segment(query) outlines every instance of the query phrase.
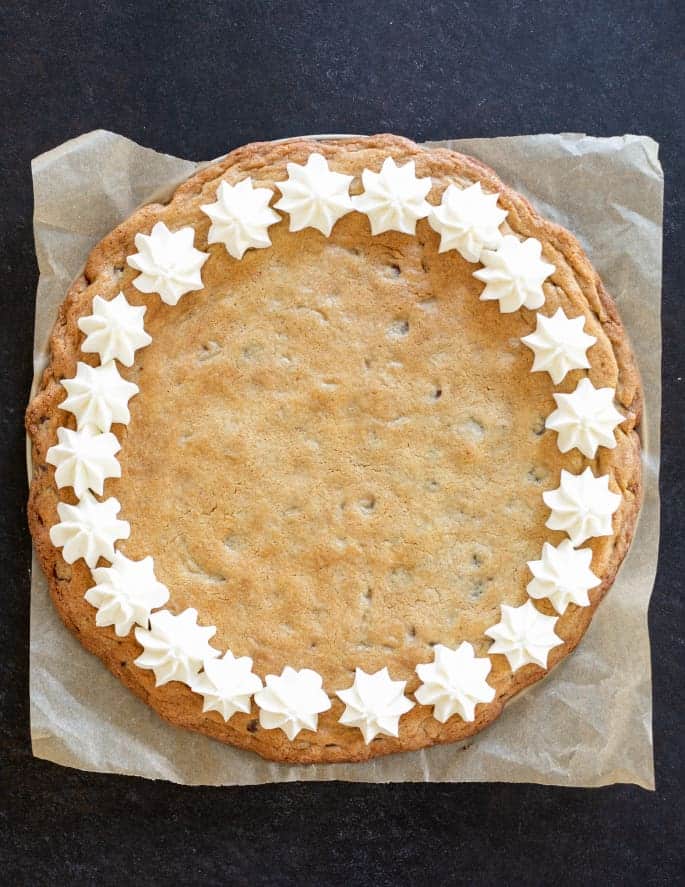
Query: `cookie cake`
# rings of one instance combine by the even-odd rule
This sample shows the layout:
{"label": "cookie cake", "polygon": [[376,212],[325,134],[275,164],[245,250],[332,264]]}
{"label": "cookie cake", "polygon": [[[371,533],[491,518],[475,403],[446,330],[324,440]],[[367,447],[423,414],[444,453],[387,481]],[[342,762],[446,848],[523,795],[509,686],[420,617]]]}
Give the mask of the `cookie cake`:
{"label": "cookie cake", "polygon": [[169,722],[282,762],[350,762],[463,739],[491,724],[514,694],[543,677],[577,646],[628,550],[640,507],[640,380],[630,345],[613,302],[574,236],[550,222],[478,160],[447,150],[423,148],[398,136],[254,143],[233,152],[180,185],[168,203],[141,207],[95,247],[58,312],[46,372],[25,416],[34,462],[28,521],[55,606],[66,625],[129,688]]}

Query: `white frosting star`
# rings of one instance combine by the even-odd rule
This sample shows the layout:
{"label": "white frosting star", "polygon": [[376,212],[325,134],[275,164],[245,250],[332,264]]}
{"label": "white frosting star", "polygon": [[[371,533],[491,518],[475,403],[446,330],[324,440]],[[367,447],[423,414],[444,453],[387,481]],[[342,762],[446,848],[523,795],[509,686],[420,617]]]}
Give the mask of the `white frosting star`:
{"label": "white frosting star", "polygon": [[103,432],[108,432],[113,423],[129,424],[130,420],[128,400],[140,391],[137,385],[122,378],[114,361],[110,361],[104,365],[93,367],[78,361],[76,377],[69,379],[64,379],[61,383],[69,396],[59,404],[60,409],[73,413],[76,417],[78,430],[89,424]]}
{"label": "white frosting star", "polygon": [[501,621],[483,633],[495,641],[489,650],[490,654],[505,654],[513,671],[532,662],[546,669],[549,651],[564,642],[553,631],[559,617],[547,616],[538,611],[532,602],[528,599],[521,607],[512,607],[505,604],[501,605]]}
{"label": "white frosting star", "polygon": [[560,485],[557,489],[543,493],[543,500],[551,510],[551,514],[545,525],[550,529],[565,531],[575,548],[591,537],[606,536],[612,535],[612,516],[621,503],[621,496],[609,490],[609,475],[595,477],[588,466],[582,474],[574,475],[563,469],[561,470]]}
{"label": "white frosting star", "polygon": [[431,187],[431,177],[417,178],[415,174],[415,161],[409,161],[404,166],[398,167],[392,157],[387,157],[384,162],[379,174],[366,169],[362,173],[364,193],[351,199],[355,209],[370,218],[372,236],[391,230],[414,235],[417,220],[428,216],[432,208],[425,199]]}
{"label": "white frosting star", "polygon": [[534,577],[528,584],[527,589],[529,596],[535,599],[548,598],[557,612],[562,616],[570,602],[581,607],[589,606],[588,590],[600,585],[600,580],[591,570],[592,550],[588,548],[574,549],[570,540],[565,539],[556,547],[545,541],[540,561],[528,561],[528,566]]}
{"label": "white frosting star", "polygon": [[290,214],[289,230],[294,233],[308,227],[313,227],[328,237],[336,221],[354,208],[348,192],[353,176],[331,171],[325,158],[320,153],[311,153],[305,165],[287,163],[288,180],[276,183],[276,187],[282,192],[283,196],[274,207]]}
{"label": "white frosting star", "polygon": [[515,236],[505,235],[498,249],[494,251],[483,249],[479,260],[485,267],[473,272],[473,276],[486,284],[480,296],[481,301],[498,300],[501,313],[511,313],[524,306],[530,309],[540,308],[544,302],[543,281],[554,272],[555,267],[541,259],[542,246],[539,240],[532,238],[521,241]]}
{"label": "white frosting star", "polygon": [[76,495],[79,499],[89,489],[102,496],[105,478],[121,477],[121,467],[115,455],[121,448],[118,439],[111,433],[100,433],[88,426],[78,431],[62,427],[57,429],[58,443],[47,450],[46,461],[56,467],[55,478],[58,488],[72,486]]}
{"label": "white frosting star", "polygon": [[116,519],[121,507],[119,501],[112,497],[103,502],[98,502],[87,490],[76,506],[61,502],[57,506],[60,522],[50,528],[50,538],[53,545],[63,549],[62,554],[65,561],[70,564],[82,557],[91,569],[96,565],[100,557],[112,561],[114,557],[114,544],[117,540],[126,539],[130,536],[130,527],[128,522]]}
{"label": "white frosting star", "polygon": [[359,728],[367,745],[378,734],[398,737],[399,719],[401,715],[413,708],[414,704],[403,695],[406,681],[391,681],[387,667],[369,675],[357,667],[353,685],[346,690],[337,691],[337,695],[347,707],[338,721],[345,725]]}
{"label": "white frosting star", "polygon": [[274,675],[266,675],[266,686],[255,694],[254,699],[260,709],[259,718],[261,726],[266,729],[281,729],[291,741],[304,729],[316,731],[318,722],[318,714],[329,709],[332,704],[322,688],[322,677],[314,671],[306,668],[297,671],[286,665],[280,676]]}
{"label": "white frosting star", "polygon": [[540,313],[536,314],[537,324],[535,332],[521,338],[522,342],[534,351],[534,361],[530,372],[547,371],[555,385],[559,384],[570,370],[591,367],[585,351],[597,341],[595,337],[584,332],[585,317],[568,318],[562,308],[558,308],[554,315],[547,317]]}
{"label": "white frosting star", "polygon": [[135,351],[150,344],[152,339],[144,330],[143,317],[147,310],[145,306],[137,307],[130,305],[121,291],[114,299],[108,301],[96,295],[93,301],[93,314],[78,319],[78,328],[87,335],[80,349],[85,353],[98,353],[102,364],[118,359],[125,367],[133,364]]}
{"label": "white frosting star", "polygon": [[421,705],[434,705],[433,717],[443,724],[456,713],[465,721],[471,722],[475,720],[475,709],[477,704],[491,702],[495,696],[496,690],[485,681],[491,669],[490,658],[476,658],[473,646],[467,642],[462,642],[455,651],[441,644],[436,645],[434,649],[434,662],[417,666],[416,670],[423,683],[415,692],[416,698]]}
{"label": "white frosting star", "polygon": [[150,614],[153,609],[163,606],[169,599],[168,588],[155,578],[153,558],[149,556],[139,561],[129,559],[123,553],[116,551],[110,567],[101,567],[92,570],[92,576],[96,584],[87,590],[84,596],[87,602],[97,608],[96,625],[100,627],[113,625],[117,636],[122,637],[126,636],[134,623],[144,628],[148,627]]}
{"label": "white frosting star", "polygon": [[553,395],[558,407],[546,420],[546,428],[558,432],[557,444],[560,452],[565,453],[576,447],[588,458],[594,458],[598,447],[603,446],[612,450],[617,444],[613,431],[625,418],[614,406],[615,389],[611,388],[596,389],[588,378],[584,378],[578,384],[574,392],[570,394],[557,393]]}
{"label": "white frosting star", "polygon": [[254,188],[250,177],[240,181],[234,186],[222,180],[217,191],[217,199],[215,203],[202,205],[201,209],[212,221],[208,236],[208,244],[222,243],[233,258],[240,260],[248,248],[266,248],[272,244],[267,229],[282,218],[268,205],[274,193],[269,188]]}
{"label": "white frosting star", "polygon": [[216,711],[227,721],[237,712],[249,713],[251,709],[251,696],[263,687],[261,679],[252,672],[253,660],[247,656],[236,658],[229,649],[222,658],[208,659],[204,661],[204,671],[193,680],[192,689],[204,697],[203,712]]}
{"label": "white frosting star", "polygon": [[219,656],[221,652],[210,646],[209,641],[217,631],[213,625],[205,627],[197,624],[197,611],[193,608],[188,608],[177,616],[167,610],[160,610],[150,614],[150,630],[139,627],[135,629],[136,640],[143,648],[143,653],[135,659],[135,664],[141,668],[154,670],[156,686],[161,686],[171,681],[179,681],[192,687],[196,676],[206,660]]}
{"label": "white frosting star", "polygon": [[153,226],[150,236],[140,233],[135,236],[135,245],[139,252],[128,257],[126,262],[133,268],[141,272],[133,281],[133,285],[142,293],[158,293],[165,303],[172,306],[177,304],[181,297],[190,291],[202,290],[201,268],[210,255],[193,248],[195,232],[192,227],[185,227],[172,233],[161,220]]}
{"label": "white frosting star", "polygon": [[451,185],[444,191],[440,206],[432,207],[428,220],[432,228],[441,235],[439,253],[455,249],[469,262],[478,262],[483,248],[496,249],[503,239],[499,227],[508,213],[496,205],[500,194],[487,194],[482,191],[480,181],[464,189]]}

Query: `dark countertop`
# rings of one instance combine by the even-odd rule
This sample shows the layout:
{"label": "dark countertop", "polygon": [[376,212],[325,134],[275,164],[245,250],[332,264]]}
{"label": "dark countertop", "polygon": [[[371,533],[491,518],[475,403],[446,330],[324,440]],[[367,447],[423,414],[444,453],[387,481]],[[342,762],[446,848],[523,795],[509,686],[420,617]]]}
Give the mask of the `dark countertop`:
{"label": "dark countertop", "polygon": [[[9,884],[343,884],[554,883],[667,884],[683,870],[683,782],[679,764],[683,748],[683,502],[683,290],[683,16],[681,3],[673,2],[418,2],[155,2],[6,2],[0,8],[0,130],[3,191],[0,216],[3,321],[0,325],[2,507],[0,523],[0,881]],[[156,149],[191,158],[210,158],[249,141],[303,133],[395,131],[419,140],[578,130],[597,135],[645,133],[659,141],[666,180],[664,287],[662,546],[659,573],[650,611],[654,669],[656,793],[629,786],[576,790],[519,785],[410,785],[296,784],[246,788],[191,788],[67,770],[31,757],[28,720],[28,605],[30,546],[25,520],[26,491],[22,416],[29,388],[36,265],[32,242],[30,158],[71,137],[99,127],[119,132]]]}

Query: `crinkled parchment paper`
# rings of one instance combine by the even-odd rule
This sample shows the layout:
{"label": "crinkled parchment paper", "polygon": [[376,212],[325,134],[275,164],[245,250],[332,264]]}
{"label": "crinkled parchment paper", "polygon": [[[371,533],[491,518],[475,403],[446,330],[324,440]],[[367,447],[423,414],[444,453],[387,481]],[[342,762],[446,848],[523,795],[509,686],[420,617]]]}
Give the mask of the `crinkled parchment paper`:
{"label": "crinkled parchment paper", "polygon": [[[364,764],[297,766],[268,763],[251,754],[168,725],[120,684],[63,626],[51,605],[42,571],[34,564],[31,604],[30,686],[32,750],[37,757],[86,770],[139,775],[189,784],[249,784],[293,780],[408,781],[503,781],[588,786],[627,782],[653,789],[650,664],[647,609],[656,570],[658,543],[658,486],[660,398],[660,313],[662,178],[655,142],[645,137],[627,136],[601,139],[567,134],[440,142],[481,159],[495,169],[503,180],[528,197],[544,215],[576,233],[616,301],[636,350],[645,387],[646,415],[643,427],[645,500],[634,543],[617,579],[576,653],[510,705],[496,723],[468,742],[386,757]],[[199,165],[154,152],[113,133],[96,130],[36,158],[33,164],[36,247],[40,269],[36,315],[35,361],[38,372],[45,363],[45,346],[57,307],[93,245],[141,203],[167,195]]]}

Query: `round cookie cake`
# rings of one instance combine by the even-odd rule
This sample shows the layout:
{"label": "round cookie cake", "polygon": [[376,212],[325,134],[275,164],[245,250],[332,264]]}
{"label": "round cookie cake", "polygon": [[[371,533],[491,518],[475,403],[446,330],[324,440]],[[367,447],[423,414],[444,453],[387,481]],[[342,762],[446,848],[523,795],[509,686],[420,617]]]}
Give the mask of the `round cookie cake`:
{"label": "round cookie cake", "polygon": [[640,506],[640,383],[633,356],[614,304],[575,238],[540,215],[475,159],[445,150],[428,150],[400,137],[382,135],[327,141],[298,140],[244,146],[184,182],[168,203],[143,206],[97,245],[62,305],[51,339],[50,362],[26,416],[34,454],[29,516],[36,549],[61,619],[121,681],[168,721],[275,760],[306,763],[351,761],[463,739],[492,723],[515,693],[543,677],[577,646],[628,549]]}

